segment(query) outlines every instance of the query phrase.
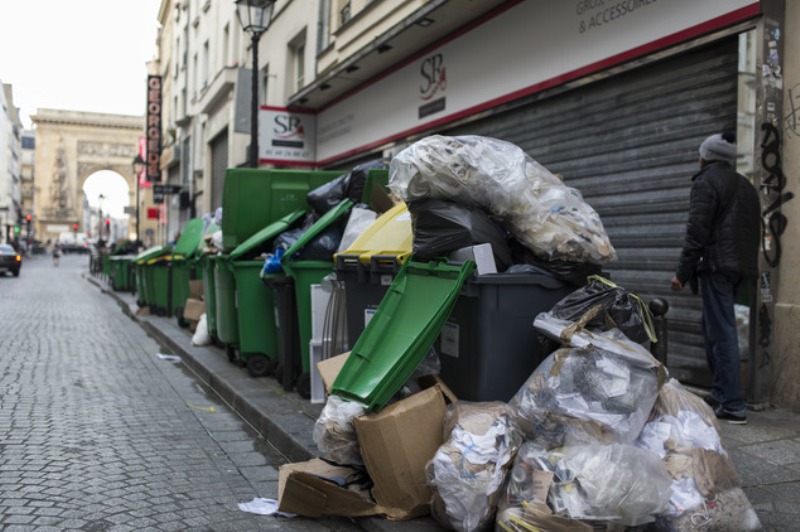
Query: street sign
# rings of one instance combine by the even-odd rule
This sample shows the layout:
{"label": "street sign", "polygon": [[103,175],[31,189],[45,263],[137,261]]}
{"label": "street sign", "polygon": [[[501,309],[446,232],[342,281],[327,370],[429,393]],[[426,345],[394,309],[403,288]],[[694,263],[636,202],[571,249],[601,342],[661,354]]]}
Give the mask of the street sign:
{"label": "street sign", "polygon": [[153,193],[156,195],[177,194],[181,191],[182,187],[179,185],[165,185],[153,184]]}
{"label": "street sign", "polygon": [[131,206],[125,206],[124,209],[124,214],[131,215],[135,214],[136,210],[135,207]]}

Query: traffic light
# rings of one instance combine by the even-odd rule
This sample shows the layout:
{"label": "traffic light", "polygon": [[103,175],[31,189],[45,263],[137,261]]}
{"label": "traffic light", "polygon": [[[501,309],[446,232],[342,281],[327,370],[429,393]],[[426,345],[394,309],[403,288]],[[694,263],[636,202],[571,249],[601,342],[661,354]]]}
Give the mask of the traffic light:
{"label": "traffic light", "polygon": [[25,218],[26,222],[29,223],[32,221],[32,217],[29,213]]}
{"label": "traffic light", "polygon": [[17,235],[19,234],[21,229],[19,225],[15,225],[13,229],[13,230],[16,236]]}
{"label": "traffic light", "polygon": [[32,216],[29,214],[25,216],[26,228],[26,229],[28,237],[29,239],[31,235],[31,232]]}
{"label": "traffic light", "polygon": [[77,234],[79,227],[80,226],[76,223],[75,222],[72,226],[72,228],[73,232]]}

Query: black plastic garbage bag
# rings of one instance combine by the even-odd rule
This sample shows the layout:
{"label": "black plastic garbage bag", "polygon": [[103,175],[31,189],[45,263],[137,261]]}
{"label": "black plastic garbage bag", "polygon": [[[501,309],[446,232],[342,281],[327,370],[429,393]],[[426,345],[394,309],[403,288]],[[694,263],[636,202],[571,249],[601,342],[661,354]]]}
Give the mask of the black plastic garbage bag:
{"label": "black plastic garbage bag", "polygon": [[528,249],[523,246],[517,241],[512,239],[509,244],[511,248],[514,262],[513,268],[517,271],[522,272],[525,266],[532,266],[539,270],[544,270],[560,280],[577,286],[581,286],[587,283],[587,279],[593,275],[601,275],[603,274],[601,265],[588,262],[577,262],[561,260],[543,260],[537,257]]}
{"label": "black plastic garbage bag", "polygon": [[585,329],[601,332],[614,328],[620,329],[627,337],[636,342],[642,344],[655,339],[650,311],[640,298],[605,278],[596,275],[590,277],[588,284],[578,289],[554,305],[548,314],[556,318],[569,321],[577,321],[590,309],[598,304],[602,305],[604,311],[587,323]]}
{"label": "black plastic garbage bag", "polygon": [[349,175],[350,176],[346,193],[346,197],[357,204],[363,201],[368,201],[369,198],[362,199],[367,178],[368,172],[374,169],[387,169],[388,165],[381,159],[376,159],[356,166],[352,170]]}
{"label": "black plastic garbage bag", "polygon": [[483,211],[477,208],[468,207],[447,201],[426,198],[412,201],[408,206],[412,218],[413,244],[412,249],[417,260],[428,260],[438,257],[446,256],[450,253],[461,248],[486,243],[491,244],[498,272],[504,271],[513,263],[505,231]]}
{"label": "black plastic garbage bag", "polygon": [[307,202],[317,214],[321,216],[336,206],[344,199],[348,197],[347,193],[350,179],[350,173],[338,177],[329,182],[310,191],[307,195]]}
{"label": "black plastic garbage bag", "polygon": [[333,223],[308,242],[291,260],[310,260],[333,261],[333,256],[337,251],[343,235],[344,230],[342,224],[337,223]]}

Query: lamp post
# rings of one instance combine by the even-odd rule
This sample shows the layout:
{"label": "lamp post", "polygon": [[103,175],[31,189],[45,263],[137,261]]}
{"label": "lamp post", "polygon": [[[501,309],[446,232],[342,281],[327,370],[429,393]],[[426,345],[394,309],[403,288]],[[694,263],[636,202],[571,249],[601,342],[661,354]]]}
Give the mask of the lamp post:
{"label": "lamp post", "polygon": [[251,134],[250,151],[248,159],[250,167],[257,168],[259,162],[258,139],[258,44],[261,36],[267,29],[271,21],[273,8],[276,0],[236,0],[237,17],[243,29],[251,35],[253,61],[252,72],[251,117]]}
{"label": "lamp post", "polygon": [[132,162],[132,167],[135,179],[136,193],[135,225],[136,245],[138,247],[140,240],[140,186],[139,179],[145,165],[145,161],[138,153]]}

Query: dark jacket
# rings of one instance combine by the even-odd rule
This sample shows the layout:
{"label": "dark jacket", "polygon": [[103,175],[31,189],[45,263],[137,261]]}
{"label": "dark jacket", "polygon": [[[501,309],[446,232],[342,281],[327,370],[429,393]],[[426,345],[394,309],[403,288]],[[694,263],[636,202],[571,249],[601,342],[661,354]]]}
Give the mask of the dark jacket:
{"label": "dark jacket", "polygon": [[685,239],[676,276],[684,285],[694,272],[717,271],[734,273],[746,277],[756,277],[758,273],[758,251],[761,234],[760,202],[757,191],[746,178],[736,173],[734,169],[726,163],[715,161],[706,164],[692,179],[693,183],[690,195],[690,206]]}

